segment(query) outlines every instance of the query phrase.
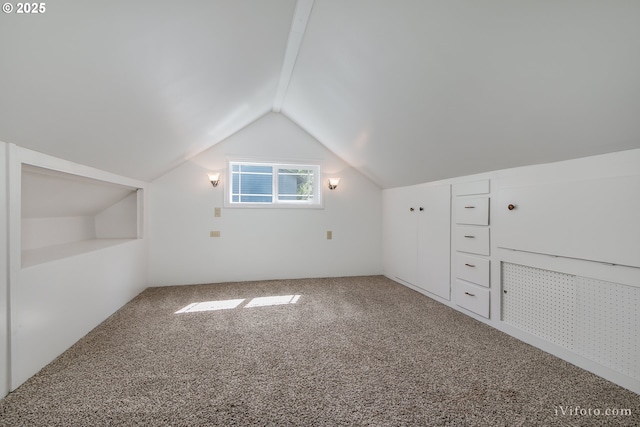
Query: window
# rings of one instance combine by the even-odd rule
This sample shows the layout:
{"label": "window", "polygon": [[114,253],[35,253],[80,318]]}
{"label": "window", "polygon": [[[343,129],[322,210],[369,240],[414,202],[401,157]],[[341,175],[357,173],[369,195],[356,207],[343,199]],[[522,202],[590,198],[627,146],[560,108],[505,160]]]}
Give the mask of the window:
{"label": "window", "polygon": [[230,206],[258,206],[271,207],[275,206],[290,207],[321,207],[320,185],[320,167],[316,165],[286,164],[243,162],[229,162],[229,194],[227,200]]}

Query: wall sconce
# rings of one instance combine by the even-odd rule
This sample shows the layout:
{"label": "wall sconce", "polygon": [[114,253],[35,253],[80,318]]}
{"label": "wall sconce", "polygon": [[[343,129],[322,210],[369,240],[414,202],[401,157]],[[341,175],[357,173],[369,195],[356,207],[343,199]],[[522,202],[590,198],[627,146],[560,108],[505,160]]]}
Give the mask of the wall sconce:
{"label": "wall sconce", "polygon": [[328,186],[330,190],[332,190],[336,189],[340,181],[340,178],[329,178],[328,182]]}
{"label": "wall sconce", "polygon": [[217,187],[218,184],[220,179],[220,173],[208,173],[208,176],[211,183],[213,187]]}

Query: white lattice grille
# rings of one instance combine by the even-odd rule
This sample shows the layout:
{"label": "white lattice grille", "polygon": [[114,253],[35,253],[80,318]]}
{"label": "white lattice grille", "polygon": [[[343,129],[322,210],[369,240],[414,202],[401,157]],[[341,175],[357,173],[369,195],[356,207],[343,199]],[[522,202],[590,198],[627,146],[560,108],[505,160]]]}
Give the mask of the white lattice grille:
{"label": "white lattice grille", "polygon": [[577,313],[576,352],[590,359],[636,379],[640,379],[640,310],[640,288],[592,279],[577,277]]}
{"label": "white lattice grille", "polygon": [[576,298],[575,276],[521,265],[502,262],[502,311],[503,321],[513,325],[523,330],[569,349],[574,347],[575,304]]}
{"label": "white lattice grille", "polygon": [[640,288],[515,264],[502,262],[502,320],[532,334],[557,344],[600,364],[635,379],[640,379]]}

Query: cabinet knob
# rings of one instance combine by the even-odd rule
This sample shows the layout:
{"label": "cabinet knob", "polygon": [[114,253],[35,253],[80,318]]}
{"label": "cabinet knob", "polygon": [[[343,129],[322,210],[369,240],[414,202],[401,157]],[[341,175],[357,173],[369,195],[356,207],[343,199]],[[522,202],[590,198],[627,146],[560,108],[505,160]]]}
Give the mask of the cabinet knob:
{"label": "cabinet knob", "polygon": [[414,208],[412,207],[411,206],[409,210],[411,211],[409,212],[412,212],[414,211]]}
{"label": "cabinet knob", "polygon": [[419,209],[420,211],[424,211],[424,207],[420,207]]}
{"label": "cabinet knob", "polygon": [[513,210],[517,207],[513,204],[509,204],[508,207],[509,210]]}

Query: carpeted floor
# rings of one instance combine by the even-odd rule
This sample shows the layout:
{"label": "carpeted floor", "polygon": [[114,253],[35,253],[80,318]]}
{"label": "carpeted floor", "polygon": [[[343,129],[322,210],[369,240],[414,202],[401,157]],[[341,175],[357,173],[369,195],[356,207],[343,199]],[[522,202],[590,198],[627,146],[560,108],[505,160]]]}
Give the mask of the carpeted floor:
{"label": "carpeted floor", "polygon": [[[0,426],[248,426],[339,426],[344,425],[397,426],[640,425],[640,396],[532,347],[381,276],[367,277],[292,280],[155,288],[146,290],[27,382],[0,402]],[[243,299],[235,309],[175,313],[193,303]],[[606,410],[631,409],[632,415],[604,415]],[[295,296],[273,301],[252,298],[288,295]],[[582,409],[591,410],[592,415],[580,415]]]}

